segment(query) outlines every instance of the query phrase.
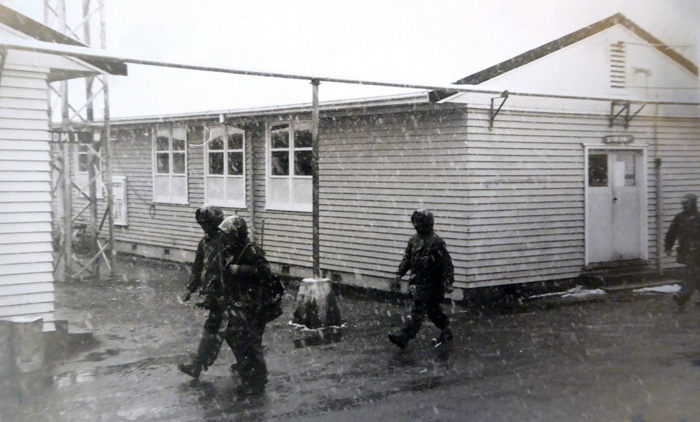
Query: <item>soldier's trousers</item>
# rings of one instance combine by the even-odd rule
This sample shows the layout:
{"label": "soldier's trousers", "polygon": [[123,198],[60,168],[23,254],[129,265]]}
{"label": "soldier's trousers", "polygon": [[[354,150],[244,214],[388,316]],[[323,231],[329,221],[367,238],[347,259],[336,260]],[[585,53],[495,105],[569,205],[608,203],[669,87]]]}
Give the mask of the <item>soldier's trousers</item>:
{"label": "soldier's trousers", "polygon": [[423,323],[426,316],[441,330],[445,328],[449,325],[449,317],[442,311],[441,302],[444,297],[444,293],[436,289],[428,289],[418,286],[413,296],[414,301],[410,316],[410,320],[402,331],[409,338],[415,338]]}
{"label": "soldier's trousers", "polygon": [[241,380],[244,384],[256,387],[263,387],[267,381],[267,372],[262,343],[262,339],[265,327],[265,324],[261,322],[254,312],[243,310],[235,310],[228,316],[229,322],[224,334],[224,338],[232,349],[237,361],[236,369],[240,376]]}
{"label": "soldier's trousers", "polygon": [[685,266],[682,273],[682,287],[678,294],[680,303],[684,303],[688,301],[696,290],[700,291],[700,263],[692,263]]}
{"label": "soldier's trousers", "polygon": [[224,317],[224,310],[220,308],[215,308],[210,310],[209,315],[204,325],[204,328],[195,359],[195,363],[199,364],[205,369],[212,366],[218,356],[219,351],[222,344],[222,337],[219,333]]}

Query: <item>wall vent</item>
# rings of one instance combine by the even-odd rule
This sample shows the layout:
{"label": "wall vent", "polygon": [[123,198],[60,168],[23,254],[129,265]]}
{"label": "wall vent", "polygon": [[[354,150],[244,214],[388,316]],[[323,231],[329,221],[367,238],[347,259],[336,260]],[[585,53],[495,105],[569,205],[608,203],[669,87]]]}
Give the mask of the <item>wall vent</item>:
{"label": "wall vent", "polygon": [[610,87],[616,89],[624,89],[626,85],[626,52],[625,43],[621,41],[610,45]]}

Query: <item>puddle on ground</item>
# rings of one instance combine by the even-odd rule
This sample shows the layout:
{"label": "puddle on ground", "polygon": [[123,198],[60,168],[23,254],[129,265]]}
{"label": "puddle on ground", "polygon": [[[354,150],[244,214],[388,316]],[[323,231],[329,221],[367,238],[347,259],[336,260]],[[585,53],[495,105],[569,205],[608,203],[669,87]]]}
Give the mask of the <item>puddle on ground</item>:
{"label": "puddle on ground", "polygon": [[314,332],[310,335],[303,338],[294,340],[294,344],[296,348],[303,348],[315,346],[326,345],[341,342],[343,337],[342,331],[338,329],[334,329],[332,330],[321,330]]}
{"label": "puddle on ground", "polygon": [[108,357],[115,356],[119,354],[120,350],[114,349],[108,349],[103,352],[94,352],[88,353],[85,357],[84,361],[98,362],[107,359]]}

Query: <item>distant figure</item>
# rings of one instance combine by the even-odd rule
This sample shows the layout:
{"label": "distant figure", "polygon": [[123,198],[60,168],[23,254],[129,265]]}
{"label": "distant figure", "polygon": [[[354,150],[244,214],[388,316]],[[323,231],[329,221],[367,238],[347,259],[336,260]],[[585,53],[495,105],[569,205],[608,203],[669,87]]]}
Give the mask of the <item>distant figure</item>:
{"label": "distant figure", "polygon": [[418,209],[412,214],[411,221],[417,233],[410,238],[397,272],[396,278],[392,283],[392,290],[396,291],[400,290],[400,280],[410,269],[409,290],[414,302],[409,321],[404,328],[388,336],[389,340],[403,350],[410,340],[416,337],[426,315],[441,331],[439,337],[435,340],[437,344],[452,340],[453,336],[449,326],[449,318],[442,310],[440,305],[446,294],[452,292],[452,286],[454,279],[454,268],[444,240],[433,231],[434,219],[432,213],[424,209]]}
{"label": "distant figure", "polygon": [[196,220],[200,225],[205,233],[198,245],[190,279],[187,288],[188,292],[183,297],[184,302],[190,300],[192,294],[199,290],[204,299],[194,306],[209,310],[209,315],[205,323],[197,352],[191,363],[178,365],[179,370],[197,379],[201,372],[213,364],[217,357],[222,343],[222,339],[219,333],[226,309],[223,300],[224,294],[221,273],[221,261],[220,250],[221,232],[218,226],[224,221],[224,214],[220,208],[212,206],[206,206],[196,210]]}
{"label": "distant figure", "polygon": [[262,344],[262,339],[266,323],[279,314],[268,315],[265,309],[274,278],[263,251],[249,240],[246,221],[241,216],[232,216],[223,221],[219,227],[222,233],[222,263],[224,283],[226,291],[228,325],[223,336],[230,346],[237,360],[235,369],[240,376],[242,383],[238,390],[241,395],[259,394],[263,393],[267,382],[267,371]]}
{"label": "distant figure", "polygon": [[677,262],[684,265],[682,276],[682,289],[672,296],[676,304],[681,307],[690,299],[695,290],[700,290],[700,213],[697,209],[697,196],[693,194],[685,194],[682,200],[683,211],[675,216],[665,237],[665,251],[667,255],[671,254],[674,243],[678,239]]}

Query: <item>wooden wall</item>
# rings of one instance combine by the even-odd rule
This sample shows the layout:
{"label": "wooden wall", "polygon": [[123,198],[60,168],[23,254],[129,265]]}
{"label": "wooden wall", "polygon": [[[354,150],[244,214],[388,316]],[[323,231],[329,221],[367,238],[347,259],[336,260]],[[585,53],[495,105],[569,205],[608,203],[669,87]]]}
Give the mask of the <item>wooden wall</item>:
{"label": "wooden wall", "polygon": [[[700,130],[699,119],[637,116],[629,128],[609,127],[607,115],[502,110],[489,131],[488,110],[460,105],[425,105],[322,114],[320,129],[320,198],[321,266],[324,274],[349,283],[378,287],[393,276],[408,238],[414,233],[409,217],[415,208],[428,208],[435,214],[435,229],[446,241],[455,265],[457,287],[471,287],[576,278],[583,270],[585,249],[584,144],[602,145],[603,137],[612,133],[634,135],[634,144],[647,147],[647,197],[649,264],[657,265],[656,157],[663,161],[663,234],[679,206],[680,198],[685,191],[700,192],[699,144]],[[128,176],[129,227],[117,229],[117,240],[137,245],[136,254],[144,247],[171,248],[192,252],[202,232],[194,221],[194,210],[204,202],[204,149],[194,145],[202,142],[201,122],[182,122],[191,127],[188,138],[189,205],[152,204],[152,158],[149,125],[117,126],[113,173]],[[297,275],[311,275],[311,213],[265,210],[265,123],[291,118],[308,119],[310,114],[261,118],[232,123],[247,130],[247,209],[226,210],[227,216],[237,212],[248,220],[255,215],[255,241],[263,246],[271,263],[297,268]],[[192,256],[161,256],[186,261]],[[672,259],[664,258],[664,267],[673,266]]]}
{"label": "wooden wall", "polygon": [[54,330],[54,303],[51,213],[51,179],[47,107],[47,68],[27,67],[13,61],[11,55],[2,71],[0,82],[0,319],[8,319],[18,316],[42,316],[45,330]]}

